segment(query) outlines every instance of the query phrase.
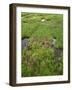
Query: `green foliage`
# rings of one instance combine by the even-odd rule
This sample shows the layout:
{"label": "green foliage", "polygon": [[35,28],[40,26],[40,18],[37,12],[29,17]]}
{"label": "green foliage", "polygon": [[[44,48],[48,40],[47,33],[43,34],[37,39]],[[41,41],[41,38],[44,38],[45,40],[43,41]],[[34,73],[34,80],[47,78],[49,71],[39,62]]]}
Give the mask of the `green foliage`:
{"label": "green foliage", "polygon": [[[36,14],[32,13],[34,14],[28,13],[23,13],[21,14],[22,18],[22,22],[21,20],[22,24],[22,30],[21,34],[22,38],[25,37],[29,37],[29,43],[27,48],[23,48],[22,53],[22,63],[21,67],[22,73],[22,77],[25,76],[25,77],[30,76],[41,76],[48,75],[46,76],[51,75],[62,75],[63,73],[63,60],[62,53],[58,58],[57,57],[58,61],[55,60],[54,53],[55,55],[54,49],[55,48],[51,47],[51,42],[50,42],[53,38],[55,36],[57,41],[55,47],[58,48],[63,48],[63,15],[49,14]],[[40,20],[45,19],[45,21],[43,22]]]}

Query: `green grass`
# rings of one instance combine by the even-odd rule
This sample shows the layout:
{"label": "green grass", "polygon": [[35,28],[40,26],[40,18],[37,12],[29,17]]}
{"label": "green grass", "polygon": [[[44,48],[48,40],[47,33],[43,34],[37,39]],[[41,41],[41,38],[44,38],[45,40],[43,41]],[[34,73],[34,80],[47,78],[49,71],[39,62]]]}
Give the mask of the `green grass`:
{"label": "green grass", "polygon": [[[61,56],[58,57],[59,60],[56,64],[55,61],[56,57],[55,56],[55,52],[54,48],[51,47],[51,39],[52,41],[53,37],[56,37],[56,41],[55,48],[63,48],[63,15],[57,14],[42,14],[26,13],[22,13],[21,16],[21,26],[22,24],[21,29],[22,27],[21,36],[22,38],[29,37],[28,42],[29,40],[29,44],[27,48],[22,49],[22,63],[21,68],[22,74],[21,72],[22,77],[33,76],[40,76],[51,75],[49,76],[54,75],[62,75],[63,73],[63,52],[61,52]],[[40,20],[45,19],[45,21],[43,22]]]}

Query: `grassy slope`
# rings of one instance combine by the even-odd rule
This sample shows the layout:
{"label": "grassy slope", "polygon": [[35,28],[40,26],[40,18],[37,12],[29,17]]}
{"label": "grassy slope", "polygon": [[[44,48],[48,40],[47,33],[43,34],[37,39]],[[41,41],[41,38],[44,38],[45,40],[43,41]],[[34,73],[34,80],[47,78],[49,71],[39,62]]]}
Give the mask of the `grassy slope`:
{"label": "grassy slope", "polygon": [[[58,58],[60,58],[60,62],[55,65],[55,63],[53,63],[53,59],[55,59],[54,56],[54,49],[49,47],[50,48],[44,48],[46,47],[42,46],[42,44],[46,39],[46,41],[50,41],[53,37],[54,36],[55,36],[57,40],[56,47],[59,48],[63,48],[63,25],[62,27],[63,23],[62,24],[63,20],[63,16],[62,15],[48,14],[36,14],[22,13],[22,38],[25,37],[29,37],[29,44],[30,50],[27,50],[26,48],[22,50],[22,76],[36,76],[41,75],[39,76],[44,75],[58,75],[62,74],[63,71],[62,70],[63,66],[62,63],[63,65],[62,60],[62,56]],[[40,20],[45,19],[45,21],[43,22]],[[29,60],[27,63],[27,56]]]}

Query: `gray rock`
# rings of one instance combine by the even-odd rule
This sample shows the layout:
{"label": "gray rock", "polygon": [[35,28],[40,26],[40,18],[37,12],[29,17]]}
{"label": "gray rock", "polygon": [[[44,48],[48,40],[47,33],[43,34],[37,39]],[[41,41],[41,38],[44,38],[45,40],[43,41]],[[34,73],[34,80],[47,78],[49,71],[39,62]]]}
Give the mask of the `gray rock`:
{"label": "gray rock", "polygon": [[24,38],[21,42],[22,49],[28,47],[28,39],[26,38]]}

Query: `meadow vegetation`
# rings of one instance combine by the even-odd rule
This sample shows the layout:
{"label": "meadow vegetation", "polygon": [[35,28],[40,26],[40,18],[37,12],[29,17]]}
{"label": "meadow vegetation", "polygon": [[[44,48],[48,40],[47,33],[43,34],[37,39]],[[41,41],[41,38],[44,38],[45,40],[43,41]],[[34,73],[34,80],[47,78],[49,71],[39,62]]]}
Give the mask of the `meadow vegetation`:
{"label": "meadow vegetation", "polygon": [[[63,73],[63,15],[61,14],[43,14],[37,13],[39,14],[35,13],[23,13],[22,11],[21,18],[21,36],[22,40],[26,38],[28,39],[28,43],[27,47],[22,48],[22,58],[21,73],[22,77],[39,76],[44,76],[48,75],[46,76],[58,75],[62,75]],[[55,36],[56,41],[54,45],[52,45],[52,42],[54,38]]]}

